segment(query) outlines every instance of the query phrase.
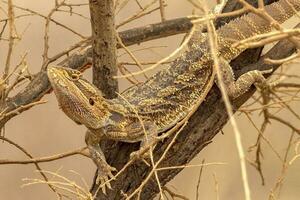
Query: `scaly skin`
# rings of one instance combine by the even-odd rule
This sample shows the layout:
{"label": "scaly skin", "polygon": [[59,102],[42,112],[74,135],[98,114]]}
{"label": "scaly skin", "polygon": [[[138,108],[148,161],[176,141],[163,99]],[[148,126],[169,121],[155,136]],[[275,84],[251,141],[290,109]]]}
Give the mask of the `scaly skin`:
{"label": "scaly skin", "polygon": [[[92,157],[99,169],[99,182],[105,182],[109,177],[113,177],[111,171],[115,169],[110,167],[107,163],[99,145],[100,140],[109,139],[130,142],[142,141],[141,146],[145,147],[157,134],[169,129],[189,113],[196,102],[204,100],[214,81],[213,70],[213,61],[206,36],[201,37],[194,35],[192,42],[188,50],[171,63],[168,68],[157,73],[144,83],[132,87],[127,90],[118,98],[111,100],[103,98],[100,91],[87,81],[81,77],[81,73],[75,70],[57,67],[48,68],[48,76],[53,88],[59,104],[63,111],[74,121],[79,124],[84,124],[89,130],[86,137],[86,142],[88,146]],[[267,33],[271,30],[271,26],[269,22],[254,14],[248,14],[238,19],[237,19],[222,27],[217,31],[218,49],[218,54],[221,67],[221,72],[228,95],[232,98],[236,98],[245,92],[254,83],[259,83],[264,82],[263,72],[253,71],[244,74],[235,81],[231,68],[228,63],[237,56],[244,50],[236,47],[232,47],[232,44],[243,39],[263,33]],[[294,11],[285,0],[281,0],[271,5],[266,7],[266,11],[277,21],[281,23],[293,15]],[[289,0],[290,4],[293,5],[295,10],[300,10],[300,0]],[[146,132],[148,137],[144,137]]]}

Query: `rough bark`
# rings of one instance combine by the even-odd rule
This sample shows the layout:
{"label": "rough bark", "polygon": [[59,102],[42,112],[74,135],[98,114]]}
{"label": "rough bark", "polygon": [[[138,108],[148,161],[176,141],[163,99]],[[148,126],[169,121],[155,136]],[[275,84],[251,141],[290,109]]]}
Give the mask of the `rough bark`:
{"label": "rough bark", "polygon": [[[170,150],[161,166],[171,166],[185,164],[191,160],[196,155],[206,146],[224,125],[228,121],[228,117],[224,108],[219,91],[216,87],[213,87],[206,100],[190,120],[188,125],[179,136],[171,150]],[[109,195],[105,196],[98,193],[97,199],[122,199],[121,190],[126,193],[130,193],[138,186],[150,170],[143,163],[137,162],[125,171],[123,175],[113,182],[114,191],[109,191]],[[8,101],[8,109],[12,110],[23,105],[33,102],[39,99],[51,89],[45,72],[42,71],[36,75],[31,83],[27,86],[25,90]],[[271,67],[279,67],[265,65],[260,57],[261,48],[248,51],[232,62],[237,76],[251,69],[265,69]],[[119,169],[127,162],[129,153],[135,148],[137,148],[139,144],[129,145],[124,143],[120,143],[106,150],[109,152],[108,159],[111,164]],[[293,45],[285,41],[273,48],[267,56],[279,59],[289,55],[296,50]],[[64,63],[74,68],[80,69],[85,67],[86,63],[91,64],[88,60],[91,56],[91,48],[83,54],[72,56]],[[155,181],[152,179],[144,189],[142,195],[142,199],[151,199],[157,192],[157,186]],[[166,171],[158,173],[162,184],[166,183],[182,170],[176,170]],[[233,103],[235,110],[246,101],[253,93],[254,88]],[[155,156],[161,155],[171,138],[160,144],[156,147]],[[160,34],[166,33],[164,31],[158,34],[151,32],[151,29],[147,29],[149,34],[144,39],[141,33],[141,42],[149,39],[153,39]],[[186,26],[179,30],[173,29],[169,34],[174,34],[187,31],[190,27],[189,22]],[[19,113],[16,113],[0,121],[0,128],[10,119]],[[229,1],[228,11],[237,7],[236,1]],[[140,43],[135,38],[127,44]],[[129,36],[128,41],[136,36],[133,35]],[[222,20],[219,24],[225,23]]]}
{"label": "rough bark", "polygon": [[[162,163],[159,167],[185,165],[203,149],[207,145],[211,143],[213,138],[222,128],[228,120],[228,116],[225,109],[220,92],[216,86],[214,86],[208,95],[205,102],[200,107],[194,115],[190,119],[188,124],[180,134],[175,143],[172,147]],[[136,188],[140,185],[142,181],[147,175],[151,169],[141,162],[137,162],[126,170],[117,180],[113,182],[113,190],[109,191],[107,195],[98,194],[96,200],[104,199],[108,200],[112,199],[117,200],[123,197],[120,191],[130,194]],[[234,66],[235,72],[238,76],[250,70],[256,69],[263,70],[272,68],[276,69],[279,65],[268,65],[263,62],[265,57],[270,57],[276,59],[283,58],[292,54],[295,50],[295,46],[287,41],[283,41],[274,47],[268,54],[257,62],[244,67],[238,65]],[[108,148],[109,155],[107,154],[109,163],[114,166],[120,169],[125,165],[128,160],[130,152],[134,149],[138,148],[138,145],[130,145],[123,143]],[[141,199],[152,199],[157,194],[158,188],[155,179],[151,179],[142,191]],[[178,174],[183,169],[177,169],[173,170],[159,171],[159,178],[162,185],[164,185]],[[249,99],[256,89],[251,87],[251,90],[233,102],[234,112],[245,102]],[[154,153],[156,161],[164,151],[172,138],[169,138],[168,140],[158,145],[157,146]],[[92,192],[98,187],[94,185]]]}
{"label": "rough bark", "polygon": [[[228,116],[225,108],[218,88],[214,86],[207,97],[205,102],[203,103],[189,121],[188,125],[183,130],[159,167],[185,165],[195,156],[208,144],[212,142],[212,138],[221,130],[228,120]],[[137,188],[147,176],[151,169],[141,162],[137,162],[127,168],[126,171],[113,182],[113,190],[106,195],[98,194],[96,199],[120,199],[125,198],[120,191],[129,194]],[[272,68],[276,69],[279,65],[267,65],[262,62],[264,58],[260,58],[261,48],[249,50],[245,52],[231,63],[237,77],[246,71],[257,69],[262,70]],[[138,144],[133,145],[124,143],[117,143],[106,150],[106,155],[110,164],[120,170],[125,165],[128,160],[130,152],[138,148]],[[294,46],[288,42],[284,41],[275,46],[265,57],[269,57],[279,59],[291,55],[295,50]],[[151,199],[157,194],[158,190],[156,181],[153,177],[144,188],[141,194],[141,199]],[[183,169],[177,169],[173,170],[159,171],[159,178],[162,185],[164,185],[179,173]],[[254,93],[255,89],[253,87],[249,92],[234,101],[233,106],[235,111]],[[156,160],[161,156],[172,138],[169,139],[157,145],[154,154]],[[97,185],[94,185],[91,192],[95,192]],[[231,8],[237,8],[236,5]]]}
{"label": "rough bark", "polygon": [[[182,33],[187,32],[192,26],[190,19],[186,17],[182,17],[184,18],[180,18],[166,21],[162,23],[158,23],[128,30],[119,32],[120,37],[125,45],[128,46],[141,43],[147,41],[160,38]],[[2,113],[5,108],[6,113],[10,112],[10,114],[0,119],[0,129],[11,119],[17,115],[31,108],[25,105],[27,105],[40,100],[43,96],[51,91],[51,87],[47,77],[47,73],[43,70],[36,74],[35,74],[32,80],[25,88],[25,89],[6,101],[5,106],[1,110]],[[57,65],[68,67],[79,70],[84,70],[92,65],[92,48],[90,47],[85,50],[86,51],[75,53],[64,60]],[[11,112],[17,109],[18,109],[18,112]]]}
{"label": "rough bark", "polygon": [[113,98],[117,97],[118,85],[118,81],[112,77],[117,76],[117,61],[115,25],[114,8],[114,0],[90,0],[89,2],[91,19],[92,33],[93,64],[93,84],[101,90],[105,98]]}

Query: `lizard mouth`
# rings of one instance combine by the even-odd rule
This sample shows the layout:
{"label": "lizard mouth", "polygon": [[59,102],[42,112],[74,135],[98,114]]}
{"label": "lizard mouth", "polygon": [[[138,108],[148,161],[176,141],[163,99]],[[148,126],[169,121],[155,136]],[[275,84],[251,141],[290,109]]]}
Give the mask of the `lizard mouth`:
{"label": "lizard mouth", "polygon": [[54,90],[58,89],[56,88],[58,87],[54,87],[58,85],[61,86],[59,87],[66,88],[67,86],[67,80],[65,80],[66,78],[64,74],[64,71],[57,67],[50,67],[47,69],[47,73],[50,83],[51,81],[51,85],[52,85]]}
{"label": "lizard mouth", "polygon": [[55,67],[49,67],[47,70],[47,74],[51,82],[51,80],[56,80],[61,79],[58,77],[62,77],[58,75],[62,74],[61,73],[61,70]]}
{"label": "lizard mouth", "polygon": [[48,67],[47,72],[47,76],[48,74],[49,79],[55,79],[57,76],[57,74],[59,70],[54,67]]}

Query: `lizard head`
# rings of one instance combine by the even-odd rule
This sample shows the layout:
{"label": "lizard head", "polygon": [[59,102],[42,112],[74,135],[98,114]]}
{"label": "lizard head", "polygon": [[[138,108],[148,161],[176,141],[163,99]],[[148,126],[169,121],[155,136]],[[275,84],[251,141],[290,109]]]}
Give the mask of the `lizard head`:
{"label": "lizard head", "polygon": [[81,72],[73,69],[60,67],[48,67],[47,74],[57,99],[58,103],[60,107],[66,115],[78,124],[84,124],[88,128],[97,129],[104,125],[101,122],[105,120],[109,114],[106,108],[107,104],[106,100],[102,97],[101,93],[98,89],[83,78]]}

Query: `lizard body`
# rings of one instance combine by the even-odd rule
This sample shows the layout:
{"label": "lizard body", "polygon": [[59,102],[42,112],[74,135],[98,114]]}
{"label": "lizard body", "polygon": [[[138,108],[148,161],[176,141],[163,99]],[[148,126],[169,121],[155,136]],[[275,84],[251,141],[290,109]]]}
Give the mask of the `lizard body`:
{"label": "lizard body", "polygon": [[[80,72],[70,69],[57,67],[48,68],[48,76],[58,100],[59,104],[62,109],[71,119],[79,124],[84,124],[89,130],[86,137],[86,141],[93,159],[99,169],[99,178],[101,182],[105,182],[109,177],[113,177],[111,171],[115,169],[110,167],[107,163],[99,145],[100,140],[106,139],[110,139],[128,142],[133,142],[142,141],[141,146],[144,147],[153,138],[159,133],[163,132],[172,127],[190,112],[192,108],[199,100],[203,101],[214,82],[214,78],[213,60],[211,55],[207,37],[200,37],[195,35],[191,44],[188,50],[171,63],[169,67],[155,74],[144,83],[132,87],[123,92],[120,97],[112,100],[106,99],[102,96],[101,92],[81,76]],[[250,13],[223,26],[217,31],[218,49],[218,55],[220,59],[221,72],[226,90],[231,98],[235,98],[246,92],[254,82],[264,82],[263,72],[257,71],[251,71],[244,74],[235,81],[232,71],[228,63],[246,49],[231,46],[233,43],[262,33],[266,33],[271,31],[271,24],[260,16]],[[265,8],[268,14],[270,14],[277,22],[281,23],[293,15],[295,10],[300,10],[300,0],[289,0],[289,4],[285,0],[281,0]],[[145,131],[149,137],[145,139]]]}
{"label": "lizard body", "polygon": [[[213,61],[210,52],[208,40],[203,38],[202,41],[192,44],[189,51],[186,52],[174,61],[168,68],[161,71],[156,74],[143,84],[137,85],[123,92],[122,95],[131,105],[137,105],[138,113],[142,116],[149,116],[154,120],[161,132],[171,127],[188,113],[192,107],[202,94],[206,87],[210,87],[213,85],[208,85],[212,72]],[[218,48],[218,52],[224,61],[231,61],[246,49],[237,47],[233,47],[232,44],[238,41],[263,33],[270,32],[271,28],[270,23],[254,14],[250,13],[227,24],[217,30]],[[294,12],[285,1],[281,1],[266,7],[266,11],[271,14],[275,20],[281,23],[290,17]],[[230,85],[234,81],[231,69],[222,68],[224,76],[225,85]],[[234,98],[239,96],[245,92],[242,88],[230,96]],[[292,4],[299,10],[300,2]],[[120,97],[114,101],[120,101]]]}

